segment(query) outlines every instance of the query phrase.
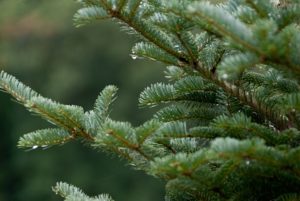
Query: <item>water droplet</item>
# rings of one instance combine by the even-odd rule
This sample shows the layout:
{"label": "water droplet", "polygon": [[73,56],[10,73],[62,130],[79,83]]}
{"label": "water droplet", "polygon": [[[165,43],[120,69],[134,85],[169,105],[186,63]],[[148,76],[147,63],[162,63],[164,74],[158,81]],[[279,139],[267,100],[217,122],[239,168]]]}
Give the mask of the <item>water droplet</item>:
{"label": "water droplet", "polygon": [[32,150],[36,149],[40,146],[37,145],[34,145],[32,148]]}
{"label": "water droplet", "polygon": [[177,44],[175,44],[174,47],[174,49],[178,50],[179,52],[180,50],[180,46]]}
{"label": "water droplet", "polygon": [[248,159],[246,162],[246,165],[250,165],[250,161]]}
{"label": "water droplet", "polygon": [[224,79],[227,79],[228,77],[228,73],[227,75],[226,73],[222,75],[223,80]]}
{"label": "water droplet", "polygon": [[138,56],[133,54],[131,54],[132,59],[135,60],[139,57]]}

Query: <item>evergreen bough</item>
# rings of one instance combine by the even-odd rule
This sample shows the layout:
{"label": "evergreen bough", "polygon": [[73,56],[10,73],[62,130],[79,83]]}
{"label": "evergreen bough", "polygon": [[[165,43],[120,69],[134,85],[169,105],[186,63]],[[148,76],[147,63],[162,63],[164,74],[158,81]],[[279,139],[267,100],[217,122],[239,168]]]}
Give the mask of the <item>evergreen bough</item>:
{"label": "evergreen bough", "polygon": [[[111,152],[125,159],[137,169],[167,181],[165,201],[221,201],[225,200],[236,201],[295,201],[300,199],[300,85],[300,0],[231,0],[219,2],[195,0],[79,0],[83,7],[74,16],[76,26],[81,26],[98,19],[112,19],[118,22],[130,33],[136,34],[141,40],[132,48],[132,58],[146,58],[164,63],[168,66],[165,72],[169,83],[157,83],[146,88],[140,95],[139,101],[142,108],[165,104],[165,108],[157,112],[152,119],[135,128],[130,123],[114,121],[109,117],[110,105],[115,99],[117,90],[116,86],[108,86],[102,91],[97,99],[93,111],[84,111],[83,107],[72,105],[64,105],[42,96],[20,82],[14,77],[4,72],[0,73],[0,88],[11,95],[31,112],[36,114],[58,127],[29,133],[20,138],[18,146],[22,148],[38,148],[59,145],[78,139],[95,148]],[[76,187],[63,183],[59,183],[52,189],[68,201],[113,201],[109,196],[89,197]]]}

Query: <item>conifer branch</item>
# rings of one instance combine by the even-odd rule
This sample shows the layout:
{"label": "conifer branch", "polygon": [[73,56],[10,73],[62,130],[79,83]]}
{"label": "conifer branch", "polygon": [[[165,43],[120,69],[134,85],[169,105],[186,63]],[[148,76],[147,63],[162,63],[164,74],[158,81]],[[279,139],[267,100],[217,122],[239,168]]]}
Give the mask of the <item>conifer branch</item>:
{"label": "conifer branch", "polygon": [[85,194],[82,190],[72,185],[66,184],[68,183],[58,182],[55,187],[52,188],[54,192],[64,198],[65,198],[65,201],[113,201],[111,197],[105,194],[100,195],[95,197],[90,197]]}
{"label": "conifer branch", "polygon": [[197,60],[197,59],[193,52],[183,39],[181,34],[177,32],[176,31],[176,35],[182,45],[187,51],[190,59],[189,60],[190,66],[191,66],[195,65],[192,63]]}
{"label": "conifer branch", "polygon": [[[113,86],[106,87],[98,96],[93,110],[85,112],[82,107],[71,105],[64,105],[43,97],[4,72],[0,72],[0,88],[13,96],[30,111],[39,115],[60,128],[37,130],[21,137],[18,146],[35,148],[63,144],[74,139],[83,139],[93,146],[108,150],[126,159],[137,168],[157,177],[167,180],[167,191],[166,200],[178,201],[187,200],[244,200],[248,201],[259,200],[289,201],[298,199],[300,190],[300,171],[299,167],[300,147],[300,86],[292,76],[282,74],[292,72],[296,74],[300,72],[299,41],[299,19],[300,3],[296,0],[288,0],[282,5],[276,5],[270,0],[265,1],[229,0],[219,5],[201,1],[163,0],[80,0],[84,7],[75,14],[75,22],[80,26],[93,20],[112,18],[126,25],[145,40],[136,44],[133,49],[134,57],[143,57],[173,65],[167,69],[166,77],[175,83],[169,84],[158,83],[146,88],[141,94],[139,101],[141,106],[155,106],[161,103],[170,104],[156,113],[153,119],[136,128],[129,123],[113,121],[109,118],[110,106],[115,99],[117,88]],[[53,190],[68,201],[112,201],[111,197],[104,195],[90,197],[74,186],[59,182]]]}
{"label": "conifer branch", "polygon": [[[279,130],[285,129],[286,123],[284,119],[282,118],[280,114],[273,114],[273,112],[268,111],[269,107],[261,106],[255,98],[251,95],[246,95],[245,91],[241,89],[241,88],[227,82],[222,81],[217,78],[214,74],[215,70],[211,72],[206,71],[198,60],[194,60],[195,58],[188,47],[179,35],[178,36],[182,44],[186,49],[190,56],[188,56],[192,59],[191,61],[185,60],[183,55],[173,51],[171,51],[156,40],[152,38],[152,36],[147,32],[143,32],[145,31],[132,21],[130,21],[123,16],[119,13],[111,10],[111,15],[117,18],[126,23],[131,27],[135,29],[136,31],[142,35],[152,43],[156,45],[160,48],[177,58],[179,61],[183,61],[189,64],[184,64],[184,66],[188,65],[196,69],[206,78],[210,80],[216,84],[228,93],[233,96],[239,99],[243,103],[250,106],[257,112],[263,115],[275,125],[278,125]],[[248,49],[251,49],[257,52],[261,55],[263,55],[263,53],[259,51],[256,47],[251,46],[247,43],[245,43],[238,38],[235,38],[235,36],[229,35],[242,44]],[[220,29],[227,33],[221,26]],[[206,17],[205,15],[200,17]]]}
{"label": "conifer branch", "polygon": [[161,124],[161,122],[160,122],[155,119],[153,120],[151,120],[145,123],[141,126],[137,128],[136,129],[137,140],[140,147],[142,147],[145,142],[154,135],[156,131],[160,128]]}
{"label": "conifer branch", "polygon": [[[245,95],[244,91],[238,87],[229,83],[221,81],[214,75],[216,69],[212,69],[212,73],[207,71],[203,66],[200,61],[196,60],[191,51],[182,39],[180,35],[177,34],[179,40],[186,49],[189,54],[189,56],[192,60],[190,61],[186,60],[187,56],[177,52],[163,45],[157,38],[153,38],[150,32],[145,31],[144,29],[147,25],[143,23],[143,20],[140,20],[139,23],[135,23],[135,19],[134,21],[133,18],[128,18],[121,14],[119,10],[115,10],[111,8],[102,0],[102,3],[108,11],[112,17],[116,18],[120,20],[137,31],[137,32],[143,36],[149,41],[168,53],[178,59],[178,61],[183,61],[183,67],[188,66],[192,67],[200,72],[205,78],[210,80],[222,88],[228,93],[233,96],[237,98],[243,103],[252,107],[255,111],[260,113],[276,125],[280,125],[277,129],[284,129],[285,127],[281,128],[284,123],[282,119],[278,118],[278,114],[274,115],[271,111],[271,113],[267,110],[270,108],[260,106],[256,100],[251,96]],[[231,37],[243,45],[248,49],[252,50],[260,55],[264,55],[260,50],[253,46],[237,37],[226,30],[215,21],[214,19],[210,19],[208,15],[202,15],[197,9],[196,14],[210,22],[226,35]],[[204,4],[212,9],[214,7],[207,4]],[[193,21],[192,18],[188,20]]]}
{"label": "conifer branch", "polygon": [[151,160],[141,149],[139,145],[130,143],[130,142],[123,138],[119,135],[114,132],[113,130],[110,130],[105,132],[107,133],[115,138],[123,144],[130,149],[135,151],[142,155],[142,156],[148,160]]}
{"label": "conifer branch", "polygon": [[14,77],[10,75],[3,71],[1,71],[0,74],[0,89],[1,89],[5,92],[10,94],[11,95],[18,101],[22,104],[26,105],[31,98],[33,97],[37,97],[40,95],[39,94],[23,84],[18,80]]}
{"label": "conifer branch", "polygon": [[142,1],[143,0],[135,0],[137,1],[133,3],[135,4],[133,5],[129,15],[129,19],[132,20],[130,19],[134,19],[134,17]]}
{"label": "conifer branch", "polygon": [[186,56],[181,53],[178,52],[171,48],[167,47],[160,41],[156,38],[151,35],[151,32],[145,30],[145,27],[147,27],[147,24],[141,19],[137,24],[134,19],[135,18],[128,18],[124,16],[118,11],[113,10],[109,8],[107,8],[111,16],[120,20],[125,23],[130,27],[134,29],[135,31],[144,37],[149,41],[168,53],[178,58],[180,60],[179,61],[183,62],[183,65],[188,62],[185,58]]}
{"label": "conifer branch", "polygon": [[245,92],[245,90],[240,87],[226,81],[221,80],[215,75],[208,71],[204,69],[200,69],[203,67],[198,65],[196,68],[198,69],[201,74],[201,75],[210,80],[218,86],[222,88],[225,92],[232,96],[237,98],[240,102],[251,107],[252,108],[258,113],[262,115],[268,120],[273,123],[273,124],[277,129],[282,130],[283,130],[289,127],[292,123],[291,121],[288,125],[287,122],[292,120],[287,120],[285,115],[278,113],[274,112],[269,106],[265,105],[264,106],[262,102],[256,100],[254,96],[249,92]]}
{"label": "conifer branch", "polygon": [[[252,51],[262,56],[260,57],[265,57],[263,52],[259,49],[248,42],[249,41],[253,40],[251,31],[244,25],[240,22],[239,21],[232,17],[230,13],[226,13],[226,11],[221,12],[221,9],[221,8],[216,7],[207,2],[202,2],[200,3],[194,3],[196,4],[190,6],[189,9],[191,13],[192,16],[196,15],[197,16],[201,19],[206,20],[208,24],[211,24],[213,28],[214,27],[216,31],[220,32],[222,36],[228,37],[235,41],[235,42]],[[243,30],[239,30],[237,31],[242,32],[242,36],[237,35],[237,33],[234,33],[228,30],[227,29],[234,26],[237,24],[236,26]],[[223,17],[224,21],[223,19],[224,24],[222,24],[216,20],[216,18],[220,19],[222,18],[221,14],[222,12]],[[189,17],[189,20],[193,21],[192,17]],[[227,24],[231,23],[235,25],[231,26]],[[247,41],[245,39],[249,40]]]}
{"label": "conifer branch", "polygon": [[[74,112],[75,114],[75,110],[73,110],[66,112],[67,108],[63,107],[67,107],[71,108],[73,106],[66,106],[56,103],[55,103],[50,100],[41,97],[35,98],[34,96],[27,105],[28,109],[38,114],[42,117],[54,124],[60,127],[62,127],[69,131],[71,133],[76,136],[80,136],[89,141],[93,141],[95,139],[90,134],[86,132],[81,124],[76,120],[72,117],[70,112]],[[83,116],[83,111],[82,114]]]}
{"label": "conifer branch", "polygon": [[72,133],[70,136],[70,133],[65,130],[59,129],[45,129],[43,130],[39,130],[32,133],[30,133],[23,135],[20,139],[18,143],[18,147],[23,148],[32,148],[34,149],[39,147],[46,148],[53,145],[57,145],[64,144],[76,137]]}

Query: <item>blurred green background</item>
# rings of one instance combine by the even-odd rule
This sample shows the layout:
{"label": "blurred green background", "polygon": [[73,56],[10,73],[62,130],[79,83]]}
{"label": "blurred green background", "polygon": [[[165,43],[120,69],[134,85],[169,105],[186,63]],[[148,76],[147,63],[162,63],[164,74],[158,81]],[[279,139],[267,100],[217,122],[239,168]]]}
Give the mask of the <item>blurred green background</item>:
{"label": "blurred green background", "polygon": [[[160,64],[144,61],[133,61],[129,56],[131,48],[135,41],[133,37],[121,32],[119,27],[111,22],[100,22],[76,30],[72,24],[72,17],[79,6],[72,0],[0,0],[0,70],[4,70],[14,75],[19,79],[39,92],[43,95],[66,104],[77,104],[82,106],[87,110],[91,109],[98,94],[107,84],[115,84],[120,88],[119,96],[113,107],[112,117],[117,120],[125,120],[137,125],[150,118],[152,110],[138,109],[137,102],[139,94],[148,84],[162,80],[163,68]],[[155,179],[143,173],[132,169],[125,161],[121,161],[117,158],[101,152],[93,150],[77,142],[70,143],[59,147],[55,147],[45,150],[27,151],[21,150],[16,147],[18,139],[22,134],[38,129],[49,127],[49,124],[30,114],[20,105],[12,101],[9,95],[0,92],[0,201],[55,201],[61,199],[52,193],[51,188],[57,181],[64,181],[78,186],[91,195],[102,193],[110,193],[116,200],[129,201],[144,201],[163,200],[164,188],[163,182]]]}

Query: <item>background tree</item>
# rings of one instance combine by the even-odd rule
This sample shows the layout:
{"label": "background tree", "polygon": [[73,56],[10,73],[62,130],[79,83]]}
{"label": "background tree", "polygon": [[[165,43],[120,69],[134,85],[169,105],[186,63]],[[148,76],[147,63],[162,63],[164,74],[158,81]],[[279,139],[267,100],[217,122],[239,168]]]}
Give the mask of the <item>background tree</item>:
{"label": "background tree", "polygon": [[[110,106],[115,99],[117,88],[112,85],[105,87],[95,101],[94,109],[88,111],[76,105],[64,105],[42,96],[20,82],[14,77],[4,72],[1,73],[0,87],[13,96],[31,112],[40,116],[56,126],[55,128],[44,129],[29,133],[20,138],[18,146],[35,149],[62,144],[76,139],[101,150],[106,150],[126,159],[136,168],[167,181],[166,190],[166,200],[298,200],[300,187],[299,172],[299,100],[298,70],[300,66],[299,21],[300,6],[298,1],[227,1],[215,4],[211,2],[171,0],[162,1],[150,0],[114,0],[92,1],[80,1],[83,7],[75,15],[75,23],[80,26],[96,19],[108,19],[112,18],[122,24],[127,30],[141,37],[141,42],[136,43],[132,50],[132,58],[149,58],[170,65],[166,71],[166,76],[171,82],[153,84],[141,93],[139,100],[140,106],[155,106],[167,102],[167,106],[157,112],[152,119],[137,127],[133,126],[129,123],[112,120],[109,114]],[[63,183],[57,183],[53,190],[67,200],[93,200],[108,201],[113,200],[108,196],[89,197],[76,187]]]}

